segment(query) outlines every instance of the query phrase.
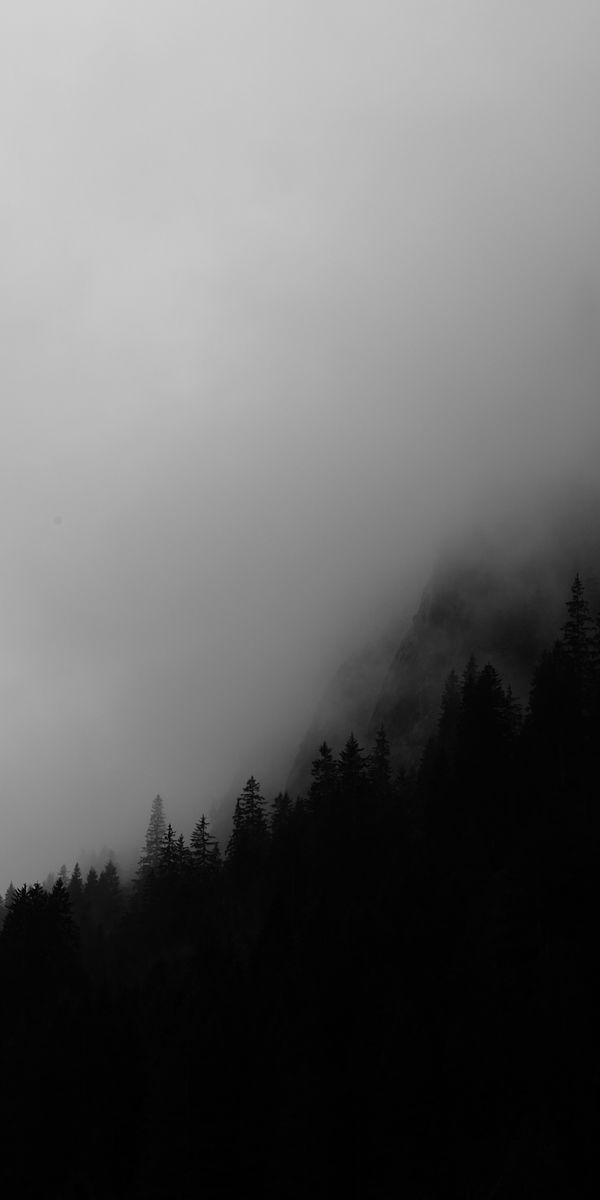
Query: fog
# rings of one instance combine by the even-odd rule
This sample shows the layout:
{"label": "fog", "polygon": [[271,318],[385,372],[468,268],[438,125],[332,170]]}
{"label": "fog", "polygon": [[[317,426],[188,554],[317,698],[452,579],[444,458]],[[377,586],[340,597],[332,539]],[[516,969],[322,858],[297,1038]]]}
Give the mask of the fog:
{"label": "fog", "polygon": [[0,883],[31,881],[105,843],[123,854],[142,843],[152,797],[160,791],[170,820],[183,832],[253,771],[267,789],[280,787],[320,695],[340,660],[414,602],[439,546],[472,520],[493,523],[508,505],[526,512],[595,474],[600,432],[600,179],[598,145],[600,10],[588,0],[436,0],[205,0],[8,1],[0,13],[1,353],[0,531],[3,567]]}

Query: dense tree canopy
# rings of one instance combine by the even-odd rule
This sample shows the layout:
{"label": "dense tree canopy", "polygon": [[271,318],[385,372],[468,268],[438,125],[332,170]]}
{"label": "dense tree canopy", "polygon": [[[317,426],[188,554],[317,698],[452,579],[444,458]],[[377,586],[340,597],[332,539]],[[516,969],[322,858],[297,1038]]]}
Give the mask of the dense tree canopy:
{"label": "dense tree canopy", "polygon": [[[383,726],[364,750],[352,732],[338,751],[324,741],[317,751],[306,796],[278,792],[269,806],[252,774],[238,796],[224,859],[205,815],[199,815],[189,841],[168,822],[160,795],[153,802],[136,881],[123,883],[113,860],[99,871],[61,868],[51,885],[10,886],[4,899],[0,943],[0,1042],[5,1096],[3,1178],[30,1190],[44,1178],[48,1194],[141,1198],[195,1195],[414,1197],[494,1196],[498,1200],[549,1194],[585,1196],[594,1181],[589,1150],[596,1145],[597,1109],[593,1096],[596,1013],[593,994],[598,838],[599,627],[591,618],[581,577],[575,576],[561,634],[538,661],[529,696],[519,703],[492,663],[471,660],[449,674],[440,699],[439,719],[416,772],[392,769],[393,751]],[[42,1164],[25,1151],[43,1129],[59,1152]],[[76,1147],[70,1157],[63,1153],[66,1120]]]}

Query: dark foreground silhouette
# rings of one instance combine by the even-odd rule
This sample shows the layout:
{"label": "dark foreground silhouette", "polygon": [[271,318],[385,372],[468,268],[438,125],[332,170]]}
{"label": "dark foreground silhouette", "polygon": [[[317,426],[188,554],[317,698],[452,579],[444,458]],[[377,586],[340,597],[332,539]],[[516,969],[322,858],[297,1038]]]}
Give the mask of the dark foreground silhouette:
{"label": "dark foreground silhouette", "polygon": [[559,640],[539,661],[524,714],[491,665],[468,661],[461,677],[450,674],[442,696],[438,726],[418,769],[393,778],[384,728],[367,754],[351,734],[339,757],[323,742],[313,765],[311,786],[303,797],[280,794],[268,807],[253,776],[240,794],[223,856],[202,817],[188,845],[167,824],[160,796],[154,800],[137,878],[125,889],[112,862],[100,873],[62,872],[51,891],[37,884],[8,893],[0,945],[0,1056],[2,1084],[0,1175],[5,1192],[96,1199],[200,1196],[464,1198],[470,1200],[596,1195],[600,1132],[596,1065],[600,771],[600,632],[576,577]]}

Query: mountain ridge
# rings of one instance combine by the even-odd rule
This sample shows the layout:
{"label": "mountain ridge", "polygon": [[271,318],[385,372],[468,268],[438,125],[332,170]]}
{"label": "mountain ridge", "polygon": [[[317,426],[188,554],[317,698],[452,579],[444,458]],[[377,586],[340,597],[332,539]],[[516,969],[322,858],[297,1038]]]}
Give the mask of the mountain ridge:
{"label": "mountain ridge", "polygon": [[565,614],[565,598],[576,570],[582,574],[592,603],[600,603],[600,538],[595,523],[575,523],[567,537],[564,529],[555,528],[534,552],[522,541],[504,542],[500,548],[485,538],[441,554],[426,583],[412,618],[402,618],[376,642],[355,652],[338,668],[299,747],[286,784],[292,796],[305,790],[310,780],[310,767],[323,740],[339,751],[351,731],[364,746],[373,744],[378,727],[384,726],[392,747],[392,764],[396,770],[417,765],[438,718],[441,693],[447,676],[453,669],[460,675],[472,655],[481,667],[490,660],[521,705],[526,702],[532,673],[543,649],[558,636]]}

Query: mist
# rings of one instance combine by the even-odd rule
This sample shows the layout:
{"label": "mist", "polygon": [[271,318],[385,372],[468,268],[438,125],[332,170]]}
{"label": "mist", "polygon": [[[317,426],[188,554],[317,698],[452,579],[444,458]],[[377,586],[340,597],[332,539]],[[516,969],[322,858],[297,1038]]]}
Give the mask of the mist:
{"label": "mist", "polygon": [[160,791],[173,826],[184,832],[253,772],[268,790],[280,787],[323,688],[343,657],[412,606],[440,547],[474,521],[491,527],[510,510],[536,522],[557,498],[594,484],[600,440],[600,174],[597,161],[600,13],[592,1],[554,2],[307,2],[53,3],[5,4],[0,20],[2,427],[0,470],[3,573],[0,887],[38,877],[105,843],[124,855],[141,843],[153,795]]}

